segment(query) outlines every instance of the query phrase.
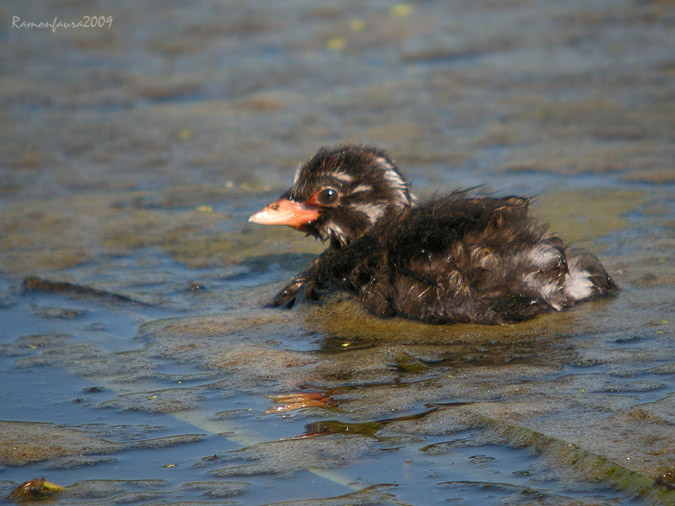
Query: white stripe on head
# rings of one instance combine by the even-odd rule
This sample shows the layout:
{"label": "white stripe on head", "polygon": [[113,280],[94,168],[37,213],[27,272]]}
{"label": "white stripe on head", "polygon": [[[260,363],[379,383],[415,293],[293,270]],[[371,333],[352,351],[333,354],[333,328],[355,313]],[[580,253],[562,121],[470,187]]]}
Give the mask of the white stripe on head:
{"label": "white stripe on head", "polygon": [[343,172],[339,172],[335,173],[331,173],[330,176],[344,183],[350,183],[354,180],[353,176]]}
{"label": "white stripe on head", "polygon": [[385,211],[385,205],[381,204],[362,204],[354,203],[350,207],[366,215],[372,226],[384,215]]}
{"label": "white stripe on head", "polygon": [[356,186],[356,187],[352,189],[351,193],[352,195],[358,193],[366,192],[370,192],[374,190],[373,189],[372,185],[366,184],[360,184]]}
{"label": "white stripe on head", "polygon": [[379,157],[374,160],[376,164],[383,169],[383,176],[395,193],[396,203],[400,205],[410,205],[412,204],[408,190],[407,183],[393,165],[393,164],[383,157]]}
{"label": "white stripe on head", "polygon": [[293,183],[294,186],[298,181],[303,167],[303,164],[299,164],[295,172]]}

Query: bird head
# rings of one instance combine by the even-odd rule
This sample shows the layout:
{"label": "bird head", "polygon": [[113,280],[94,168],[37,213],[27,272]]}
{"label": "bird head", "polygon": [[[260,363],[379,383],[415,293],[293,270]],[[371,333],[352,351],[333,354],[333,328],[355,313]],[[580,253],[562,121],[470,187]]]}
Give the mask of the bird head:
{"label": "bird head", "polygon": [[335,247],[343,246],[364,234],[380,220],[392,216],[413,205],[413,199],[405,179],[385,152],[376,148],[357,145],[347,145],[333,148],[322,148],[311,158],[297,168],[292,187],[277,200],[251,216],[249,222],[267,225],[287,225],[324,240],[330,240]]}

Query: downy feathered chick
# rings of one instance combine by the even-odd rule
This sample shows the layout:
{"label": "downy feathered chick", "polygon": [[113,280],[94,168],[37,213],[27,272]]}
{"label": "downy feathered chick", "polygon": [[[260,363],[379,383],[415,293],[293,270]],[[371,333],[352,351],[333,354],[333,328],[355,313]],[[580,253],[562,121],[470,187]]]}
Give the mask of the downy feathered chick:
{"label": "downy feathered chick", "polygon": [[583,250],[571,249],[528,215],[529,199],[515,196],[502,197],[472,196],[466,191],[459,191],[416,205],[408,184],[386,152],[373,147],[346,145],[322,149],[298,169],[292,186],[282,197],[250,217],[250,222],[268,225],[287,225],[329,242],[330,247],[284,287],[271,302],[273,306],[292,306],[302,292],[307,298],[318,299],[329,290],[340,289],[354,293],[368,310],[383,317],[398,315],[431,323],[472,322],[486,324],[500,324],[521,321],[551,310],[560,311],[579,302],[613,294],[618,288],[595,256]]}

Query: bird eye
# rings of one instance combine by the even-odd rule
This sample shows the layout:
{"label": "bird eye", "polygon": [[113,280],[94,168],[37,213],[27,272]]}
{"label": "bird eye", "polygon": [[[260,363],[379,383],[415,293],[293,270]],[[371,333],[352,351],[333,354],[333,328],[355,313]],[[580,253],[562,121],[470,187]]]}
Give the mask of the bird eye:
{"label": "bird eye", "polygon": [[332,188],[324,188],[316,194],[316,202],[321,205],[326,206],[331,206],[336,204],[339,199],[339,195],[338,191]]}

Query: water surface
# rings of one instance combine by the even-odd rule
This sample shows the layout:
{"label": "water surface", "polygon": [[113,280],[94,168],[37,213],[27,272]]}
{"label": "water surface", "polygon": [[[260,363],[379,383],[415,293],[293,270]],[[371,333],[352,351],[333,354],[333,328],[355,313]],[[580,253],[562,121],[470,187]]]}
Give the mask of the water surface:
{"label": "water surface", "polygon": [[[0,494],[4,497],[23,481],[43,477],[67,488],[49,500],[51,504],[672,504],[675,445],[673,310],[673,84],[673,17],[670,2],[481,2],[349,3],[333,6],[295,0],[276,4],[257,2],[146,2],[5,2],[0,9],[2,26],[0,178],[0,366],[2,376]],[[282,284],[322,250],[323,245],[290,230],[248,225],[246,217],[287,189],[296,166],[323,145],[346,141],[370,143],[389,150],[420,196],[481,185],[479,192],[535,196],[532,212],[570,243],[596,251],[621,288],[620,296],[513,326],[434,326],[371,317],[347,297],[282,312],[262,307]],[[111,29],[11,29],[12,16],[36,21],[113,15]]]}

